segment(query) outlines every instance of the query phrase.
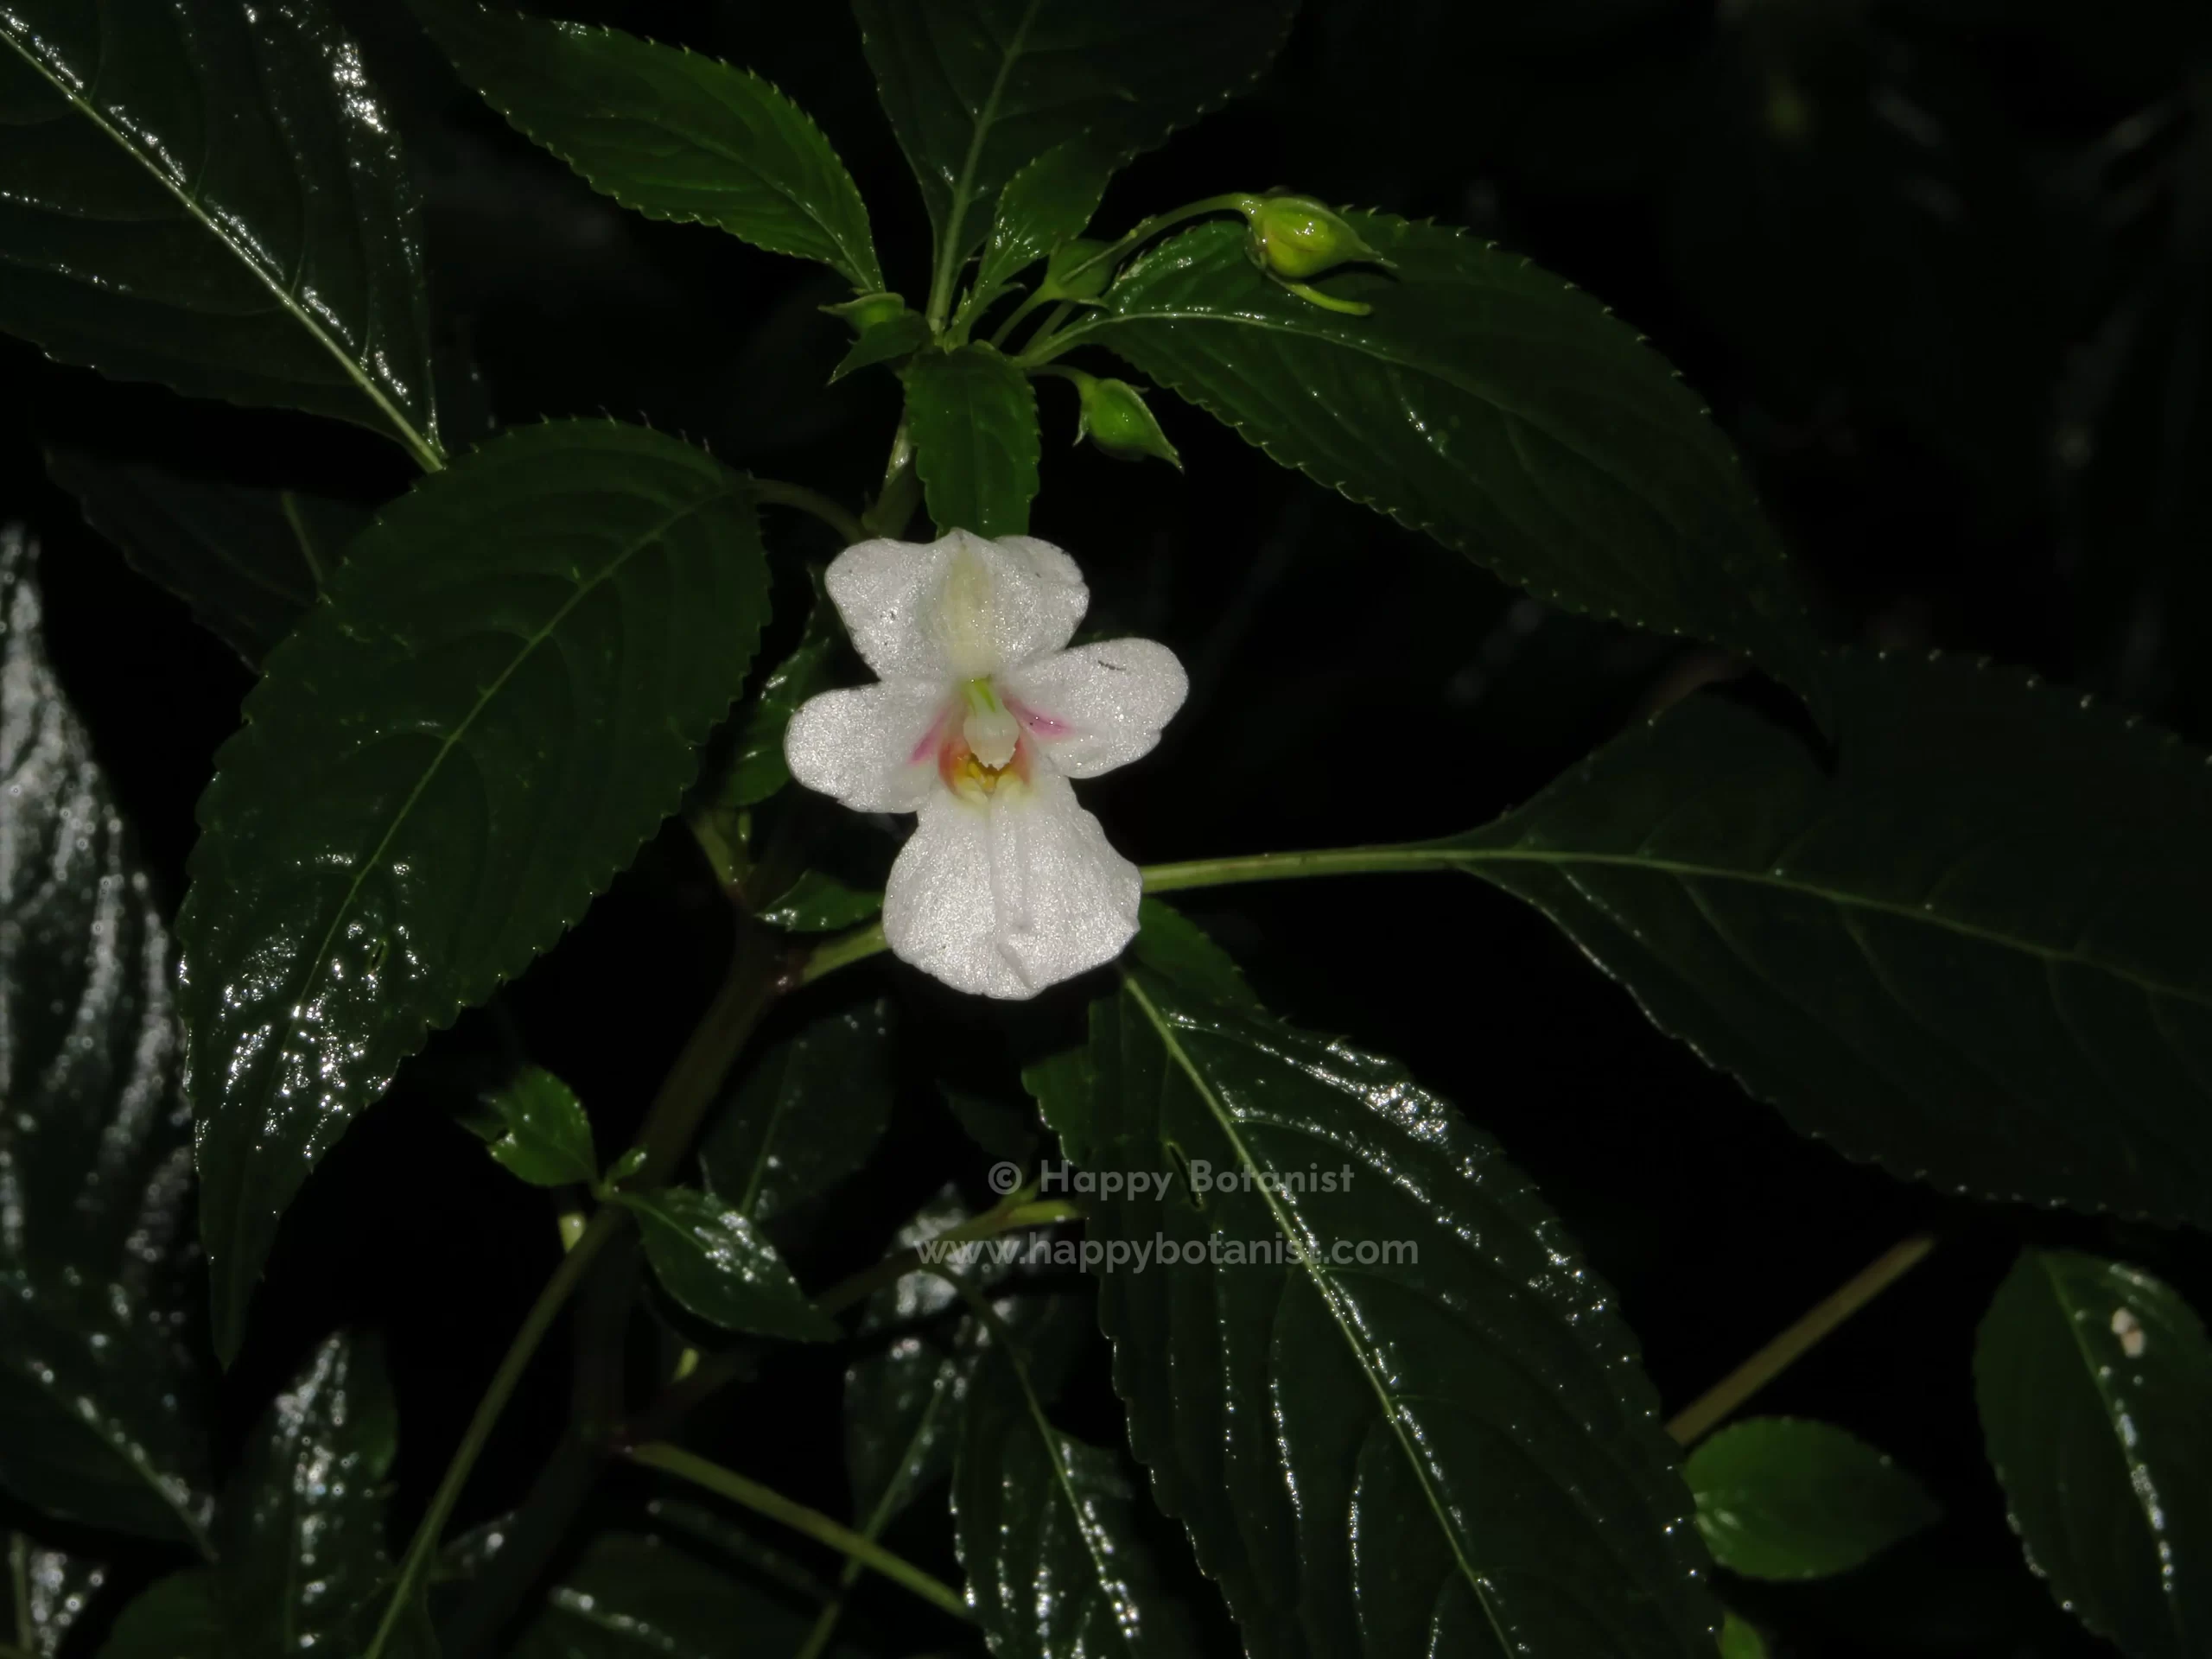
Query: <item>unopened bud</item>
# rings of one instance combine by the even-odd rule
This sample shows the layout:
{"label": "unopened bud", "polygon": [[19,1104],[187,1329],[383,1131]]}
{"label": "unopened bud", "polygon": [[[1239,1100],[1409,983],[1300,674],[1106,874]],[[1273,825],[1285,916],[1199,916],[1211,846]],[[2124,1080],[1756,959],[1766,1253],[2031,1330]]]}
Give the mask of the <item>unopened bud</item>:
{"label": "unopened bud", "polygon": [[1110,245],[1092,238],[1078,238],[1063,245],[1050,256],[1044,281],[1036,294],[1040,301],[1085,301],[1096,298],[1109,284],[1114,274],[1115,260],[1098,257]]}
{"label": "unopened bud", "polygon": [[893,292],[880,291],[860,296],[848,302],[820,307],[823,312],[844,320],[857,336],[909,313],[902,296]]}
{"label": "unopened bud", "polygon": [[1244,210],[1250,232],[1247,248],[1255,264],[1276,276],[1289,282],[1303,282],[1345,263],[1390,264],[1366,243],[1346,220],[1312,197],[1281,195],[1255,199]]}
{"label": "unopened bud", "polygon": [[1180,468],[1179,456],[1136,388],[1122,380],[1083,376],[1076,381],[1081,404],[1077,435],[1078,442],[1086,436],[1104,454],[1118,460],[1136,461],[1147,456],[1156,457]]}

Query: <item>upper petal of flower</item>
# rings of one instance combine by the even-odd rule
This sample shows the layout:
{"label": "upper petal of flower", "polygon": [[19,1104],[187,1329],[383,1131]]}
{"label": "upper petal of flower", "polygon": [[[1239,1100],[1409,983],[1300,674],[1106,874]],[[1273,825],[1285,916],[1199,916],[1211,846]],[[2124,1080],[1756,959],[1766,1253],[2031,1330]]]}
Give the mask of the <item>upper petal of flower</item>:
{"label": "upper petal of flower", "polygon": [[943,682],[986,677],[1065,645],[1088,606],[1088,592],[1075,562],[1055,546],[1023,536],[989,540],[957,530],[933,543],[868,541],[846,549],[829,566],[825,583],[862,658],[880,678]]}
{"label": "upper petal of flower", "polygon": [[1155,641],[1131,639],[1096,643],[1030,662],[1001,677],[1014,715],[1060,772],[1075,779],[1096,776],[1139,759],[1158,743],[1161,728],[1182,704],[1189,687],[1185,672],[1173,652]]}
{"label": "upper petal of flower", "polygon": [[938,789],[936,746],[931,740],[940,721],[954,718],[954,707],[944,688],[910,681],[826,692],[808,700],[793,715],[786,728],[784,753],[795,779],[861,812],[916,810],[931,792]]}
{"label": "upper petal of flower", "polygon": [[1005,999],[1020,1000],[1118,956],[1136,931],[1142,879],[1135,867],[1111,849],[1096,818],[1077,804],[1066,779],[1041,766],[1028,786],[1002,787],[982,804],[940,791],[924,803],[917,829],[894,861],[885,894],[883,925],[887,942],[898,957],[961,990]]}

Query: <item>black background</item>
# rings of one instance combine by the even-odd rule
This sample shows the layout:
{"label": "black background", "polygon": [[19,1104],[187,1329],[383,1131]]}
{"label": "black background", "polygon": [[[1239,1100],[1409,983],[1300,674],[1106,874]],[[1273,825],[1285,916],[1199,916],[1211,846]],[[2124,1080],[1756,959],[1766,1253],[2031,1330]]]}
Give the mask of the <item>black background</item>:
{"label": "black background", "polygon": [[[1097,223],[1109,231],[1182,200],[1271,185],[1474,226],[1601,296],[1681,369],[1735,441],[1838,637],[1990,654],[2123,700],[2201,741],[2212,740],[2206,533],[2212,529],[2212,12],[2152,0],[1744,0],[1716,8],[1653,0],[1311,0],[1275,74],[1118,181]],[[2201,1242],[1936,1196],[1809,1145],[1666,1037],[1533,912],[1471,880],[1421,876],[1186,895],[1281,1015],[1404,1060],[1529,1170],[1618,1294],[1670,1411],[1900,1236],[1935,1228],[1936,1255],[1766,1394],[1759,1408],[1841,1421],[1927,1478],[1948,1509],[1944,1524],[1844,1580],[1787,1590],[1723,1584],[1795,1653],[2048,1655],[2094,1651],[2026,1571],[1980,1456],[1968,1370],[1975,1319],[2022,1239],[2074,1241],[2152,1265],[2212,1306]],[[1034,529],[1084,561],[1098,628],[1163,639],[1192,669],[1193,696],[1156,758],[1090,788],[1089,801],[1139,861],[1448,833],[1510,805],[1712,663],[1698,650],[1545,611],[1455,556],[1287,474],[1166,393],[1153,400],[1188,468],[1127,467],[1071,448],[1071,395],[1043,385],[1047,458]],[[846,334],[815,308],[842,296],[836,279],[698,228],[650,224],[596,195],[467,96],[396,5],[346,10],[404,133],[425,195],[436,308],[504,423],[598,411],[690,435],[733,462],[857,500],[881,467],[897,389],[880,372],[824,389]],[[725,923],[696,855],[671,832],[500,1005],[443,1037],[331,1156],[289,1221],[226,1405],[235,1436],[319,1335],[346,1321],[386,1332],[405,1420],[398,1509],[411,1521],[556,1247],[544,1207],[448,1122],[458,1075],[517,1044],[575,1083],[614,1151],[712,987]],[[88,531],[41,471],[47,442],[376,501],[406,486],[405,457],[353,429],[112,385],[0,341],[0,506],[40,535],[55,652],[167,892],[181,893],[194,801],[250,679],[235,658]],[[887,1154],[790,1239],[810,1283],[866,1263],[915,1200],[981,1166],[938,1099],[940,1078],[1012,1096],[1012,1062],[1080,1009],[1080,987],[1007,1024],[879,962],[810,993],[783,1020],[897,988],[902,1095]],[[768,74],[814,114],[862,184],[893,284],[919,300],[927,246],[920,209],[840,7],[568,3],[557,9],[725,56]],[[716,1404],[701,1433],[734,1464],[842,1514],[835,1360],[802,1354]],[[466,1522],[512,1502],[563,1417],[563,1360],[536,1372],[463,1504]],[[1072,1385],[1068,1421],[1114,1438],[1101,1361]],[[866,1611],[912,1649],[927,1639],[895,1592],[867,1592]],[[834,550],[809,520],[775,518],[780,561]],[[925,1516],[894,1541],[950,1572]]]}

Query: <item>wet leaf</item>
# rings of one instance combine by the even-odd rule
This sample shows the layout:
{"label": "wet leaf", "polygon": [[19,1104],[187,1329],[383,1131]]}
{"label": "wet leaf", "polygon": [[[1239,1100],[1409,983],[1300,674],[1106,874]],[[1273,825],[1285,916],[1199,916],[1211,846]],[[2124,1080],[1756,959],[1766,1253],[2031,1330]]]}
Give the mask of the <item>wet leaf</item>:
{"label": "wet leaf", "polygon": [[599,1173],[590,1122],[575,1093],[556,1076],[540,1067],[528,1066],[505,1086],[490,1096],[488,1103],[504,1130],[488,1147],[492,1156],[526,1183],[548,1187],[594,1183]]}
{"label": "wet leaf", "polygon": [[188,1117],[177,1086],[178,1046],[169,937],[86,733],[47,660],[33,550],[20,531],[0,529],[0,801],[6,803],[0,869],[0,1484],[35,1508],[97,1527],[207,1547],[208,1458],[188,1313],[198,1295],[190,1239]]}
{"label": "wet leaf", "polygon": [[2058,1603],[2134,1659],[2183,1659],[2212,1647],[2212,1344],[2201,1318],[2169,1286],[2135,1268],[2073,1251],[2027,1250],[1998,1291],[1979,1331],[1974,1361],[1976,1395],[1988,1453],[2031,1566],[2044,1577]]}
{"label": "wet leaf", "polygon": [[712,1564],[672,1542],[633,1535],[609,1534],[594,1540],[561,1578],[512,1651],[512,1659],[726,1659],[735,1651],[781,1656],[797,1651],[813,1624],[812,1610],[766,1575]]}
{"label": "wet leaf", "polygon": [[760,1053],[714,1121],[698,1151],[708,1190],[753,1222],[765,1222],[828,1190],[864,1164],[887,1126],[893,1094],[889,1041],[891,1014],[888,1002],[879,1000],[816,1020]]}
{"label": "wet leaf", "polygon": [[882,901],[881,891],[855,887],[825,872],[810,870],[803,872],[789,889],[757,913],[760,921],[793,933],[811,934],[836,931],[868,920],[879,913]]}
{"label": "wet leaf", "polygon": [[1035,395],[1027,377],[1007,359],[985,344],[918,356],[906,370],[907,419],[929,512],[941,534],[963,528],[988,537],[1026,534],[1031,503],[1038,491],[1040,442]]}
{"label": "wet leaf", "polygon": [[29,1659],[56,1659],[110,1574],[106,1566],[41,1545],[22,1534],[0,1535],[5,1548],[5,1583],[0,1586],[0,1630],[11,1632],[17,1649]]}
{"label": "wet leaf", "polygon": [[[357,422],[389,435],[434,467],[441,448],[416,201],[387,111],[365,79],[360,54],[319,0],[251,9],[226,0],[13,0],[0,17],[0,324],[58,358],[126,379],[156,381],[191,395],[300,409]],[[304,180],[343,180],[344,188],[303,188]]]}
{"label": "wet leaf", "polygon": [[736,1208],[709,1195],[690,1188],[669,1187],[642,1193],[620,1193],[615,1198],[636,1217],[649,1262],[660,1285],[690,1313],[727,1330],[798,1341],[830,1340],[842,1334],[835,1323],[812,1306],[766,1236]]}
{"label": "wet leaf", "polygon": [[577,421],[525,429],[493,441],[386,508],[332,582],[325,601],[272,656],[201,801],[190,890],[178,927],[185,944],[185,1008],[219,1351],[236,1351],[249,1295],[282,1211],[316,1161],[432,1029],[484,998],[550,944],[678,804],[697,766],[696,749],[741,690],[766,603],[765,560],[744,480],[696,449],[640,429]]}

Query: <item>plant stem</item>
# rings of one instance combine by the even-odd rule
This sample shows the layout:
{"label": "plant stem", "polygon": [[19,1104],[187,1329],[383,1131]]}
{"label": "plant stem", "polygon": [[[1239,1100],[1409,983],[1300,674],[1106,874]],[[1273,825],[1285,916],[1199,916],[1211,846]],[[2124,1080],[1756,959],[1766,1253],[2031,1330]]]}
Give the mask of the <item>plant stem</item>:
{"label": "plant stem", "polygon": [[828,496],[802,486],[756,478],[751,480],[754,495],[762,501],[791,507],[813,516],[842,537],[847,546],[868,538],[859,518]]}
{"label": "plant stem", "polygon": [[378,1659],[399,1624],[433,1554],[458,1496],[508,1401],[559,1312],[601,1250],[626,1223],[623,1212],[611,1206],[601,1211],[572,1249],[566,1253],[531,1308],[486,1390],[412,1538],[381,1623],[364,1659]]}
{"label": "plant stem", "polygon": [[658,1443],[632,1448],[626,1454],[630,1461],[676,1476],[789,1527],[868,1567],[951,1615],[965,1620],[971,1618],[964,1599],[957,1591],[872,1541],[822,1514],[740,1474],[671,1445]]}
{"label": "plant stem", "polygon": [[1924,1258],[1936,1245],[1933,1236],[1917,1234],[1898,1243],[1811,1309],[1669,1422],[1668,1433],[1685,1447],[1702,1438],[1775,1378]]}
{"label": "plant stem", "polygon": [[721,1083],[770,1001],[786,987],[779,949],[766,930],[741,918],[738,937],[724,982],[671,1068],[646,1116],[638,1141],[647,1154],[637,1180],[646,1187],[665,1185],[690,1146]]}

